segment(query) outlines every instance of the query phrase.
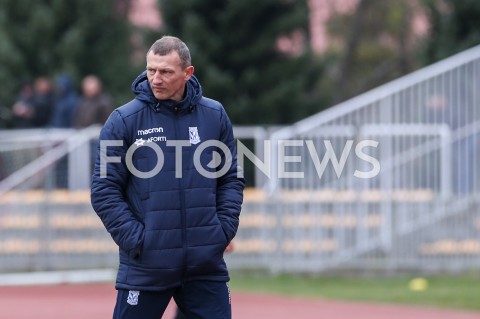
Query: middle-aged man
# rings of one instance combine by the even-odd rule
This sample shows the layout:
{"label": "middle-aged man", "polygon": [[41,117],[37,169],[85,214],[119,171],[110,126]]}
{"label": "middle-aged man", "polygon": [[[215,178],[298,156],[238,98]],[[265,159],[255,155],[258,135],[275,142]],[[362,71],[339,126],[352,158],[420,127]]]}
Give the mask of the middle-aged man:
{"label": "middle-aged man", "polygon": [[160,319],[172,297],[187,318],[223,319],[231,317],[231,300],[228,286],[229,274],[223,258],[224,250],[236,234],[243,196],[244,181],[238,172],[235,143],[230,122],[224,109],[220,103],[202,96],[201,86],[195,76],[188,47],[177,37],[165,36],[153,43],[146,56],[147,68],[133,83],[132,88],[137,98],[113,111],[101,131],[99,149],[93,177],[91,198],[93,207],[118,246],[120,262],[116,283],[118,295],[113,318],[132,319]]}

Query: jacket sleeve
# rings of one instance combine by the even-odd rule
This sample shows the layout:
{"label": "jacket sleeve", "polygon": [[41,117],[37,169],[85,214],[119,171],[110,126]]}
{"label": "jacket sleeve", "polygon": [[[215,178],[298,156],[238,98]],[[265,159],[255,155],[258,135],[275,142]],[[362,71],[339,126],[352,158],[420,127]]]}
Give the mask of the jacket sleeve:
{"label": "jacket sleeve", "polygon": [[[92,179],[91,196],[91,202],[95,211],[118,246],[132,257],[136,257],[140,253],[143,242],[144,230],[144,225],[131,210],[124,196],[126,187],[129,177],[129,172],[125,163],[125,157],[128,147],[126,140],[126,126],[118,111],[114,111],[110,116],[101,131],[95,166]],[[121,146],[112,146],[113,143],[121,144]],[[105,170],[101,170],[102,165]],[[118,159],[116,162],[114,158]]]}
{"label": "jacket sleeve", "polygon": [[[243,173],[237,163],[237,151],[231,123],[227,115],[223,109],[222,112],[222,126],[220,140],[223,144],[227,146],[232,156],[231,164],[226,162],[226,165],[230,165],[230,169],[224,174],[219,177],[217,181],[217,199],[216,203],[217,207],[217,213],[228,241],[229,242],[235,237],[239,224],[239,217],[243,200],[243,192],[245,184]],[[221,151],[222,157],[222,162],[225,163],[225,154]],[[239,176],[238,172],[242,172],[241,176]]]}

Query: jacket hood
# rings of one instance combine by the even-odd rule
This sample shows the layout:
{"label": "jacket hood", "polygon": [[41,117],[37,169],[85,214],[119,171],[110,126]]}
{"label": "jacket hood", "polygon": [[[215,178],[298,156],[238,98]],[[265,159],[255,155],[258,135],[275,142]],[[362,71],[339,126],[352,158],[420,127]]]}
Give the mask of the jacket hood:
{"label": "jacket hood", "polygon": [[166,100],[157,100],[154,96],[147,78],[146,71],[144,71],[133,81],[131,88],[137,99],[148,104],[151,108],[163,107],[170,108],[177,107],[184,108],[191,107],[195,107],[199,102],[202,96],[202,89],[200,84],[197,78],[193,74],[191,77],[186,83],[186,93],[184,98],[182,101]]}
{"label": "jacket hood", "polygon": [[65,74],[60,74],[55,80],[55,85],[62,95],[66,95],[75,92],[73,81],[69,75]]}

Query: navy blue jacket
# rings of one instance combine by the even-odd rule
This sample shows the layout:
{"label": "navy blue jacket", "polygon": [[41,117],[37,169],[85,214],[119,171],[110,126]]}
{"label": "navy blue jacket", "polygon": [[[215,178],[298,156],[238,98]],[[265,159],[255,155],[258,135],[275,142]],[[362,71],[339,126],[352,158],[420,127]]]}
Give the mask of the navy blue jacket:
{"label": "navy blue jacket", "polygon": [[51,118],[50,125],[51,127],[60,128],[68,128],[72,127],[73,119],[77,105],[78,101],[78,96],[74,88],[74,84],[69,76],[65,74],[59,76],[56,80],[55,84],[58,91],[55,101],[54,106],[54,111]]}
{"label": "navy blue jacket", "polygon": [[[104,125],[100,135],[100,151],[97,158],[92,182],[91,197],[92,206],[119,247],[120,261],[116,284],[116,289],[130,289],[158,291],[178,286],[189,280],[208,280],[225,281],[229,280],[227,268],[223,258],[224,249],[236,234],[243,196],[244,180],[237,176],[236,146],[230,121],[220,103],[202,96],[201,86],[194,76],[186,83],[186,92],[184,100],[177,102],[171,100],[159,101],[153,95],[144,71],[131,86],[137,98],[115,110]],[[221,141],[226,147],[226,152],[221,151],[217,146],[204,147],[203,142]],[[182,140],[188,146],[174,147],[166,144]],[[195,168],[194,160],[202,165],[203,170]],[[101,163],[106,163],[105,173],[102,177]],[[219,172],[217,179],[207,176]],[[231,153],[231,162],[225,153]]]}

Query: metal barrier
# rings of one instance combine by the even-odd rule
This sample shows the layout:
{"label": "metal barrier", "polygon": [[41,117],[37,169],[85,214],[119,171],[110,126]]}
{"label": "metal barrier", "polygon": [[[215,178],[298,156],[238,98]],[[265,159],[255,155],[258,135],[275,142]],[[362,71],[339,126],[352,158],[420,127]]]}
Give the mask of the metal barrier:
{"label": "metal barrier", "polygon": [[238,252],[228,257],[232,265],[267,268],[275,271],[328,271],[340,269],[379,269],[388,270],[415,269],[427,271],[456,271],[480,268],[480,216],[478,212],[479,174],[478,170],[480,125],[479,98],[480,50],[479,46],[384,85],[276,132],[270,136],[271,154],[270,177],[258,197],[262,201],[246,203],[237,240]]}

